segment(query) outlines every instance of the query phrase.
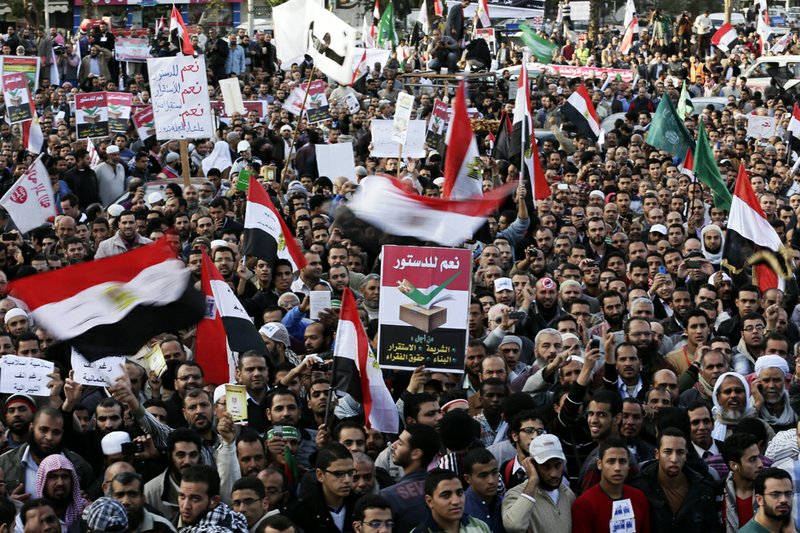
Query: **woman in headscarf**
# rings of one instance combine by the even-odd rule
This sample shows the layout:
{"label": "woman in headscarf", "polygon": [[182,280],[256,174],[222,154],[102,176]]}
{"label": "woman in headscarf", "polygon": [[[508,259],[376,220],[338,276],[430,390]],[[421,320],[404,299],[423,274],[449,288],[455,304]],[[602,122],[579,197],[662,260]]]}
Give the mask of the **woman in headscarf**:
{"label": "woman in headscarf", "polygon": [[73,463],[63,455],[54,454],[46,457],[40,464],[37,475],[36,498],[44,497],[50,502],[62,523],[62,530],[67,532],[80,531],[80,514],[87,503],[82,496],[78,477]]}
{"label": "woman in headscarf", "polygon": [[713,265],[718,268],[722,258],[724,243],[724,239],[722,231],[720,227],[713,224],[708,224],[701,231],[701,241],[702,251],[706,259]]}

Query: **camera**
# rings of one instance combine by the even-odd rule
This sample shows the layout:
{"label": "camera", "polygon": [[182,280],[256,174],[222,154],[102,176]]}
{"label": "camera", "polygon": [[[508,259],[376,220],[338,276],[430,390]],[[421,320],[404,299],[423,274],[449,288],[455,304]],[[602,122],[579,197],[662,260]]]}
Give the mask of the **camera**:
{"label": "camera", "polygon": [[121,444],[121,453],[124,455],[133,455],[137,453],[140,453],[144,451],[144,447],[143,443],[139,442],[130,442]]}

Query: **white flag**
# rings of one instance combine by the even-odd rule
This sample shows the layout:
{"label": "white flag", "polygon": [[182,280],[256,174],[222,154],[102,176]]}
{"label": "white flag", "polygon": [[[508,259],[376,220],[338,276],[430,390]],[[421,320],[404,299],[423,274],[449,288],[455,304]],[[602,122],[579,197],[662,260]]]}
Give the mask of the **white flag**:
{"label": "white flag", "polygon": [[29,168],[0,200],[0,206],[5,208],[20,232],[25,233],[44,224],[51,217],[55,217],[57,213],[55,207],[54,196],[48,172],[41,158],[37,158]]}
{"label": "white flag", "polygon": [[87,148],[88,154],[90,158],[90,169],[95,170],[97,166],[99,166],[102,162],[94,144],[92,140],[88,138],[87,144]]}

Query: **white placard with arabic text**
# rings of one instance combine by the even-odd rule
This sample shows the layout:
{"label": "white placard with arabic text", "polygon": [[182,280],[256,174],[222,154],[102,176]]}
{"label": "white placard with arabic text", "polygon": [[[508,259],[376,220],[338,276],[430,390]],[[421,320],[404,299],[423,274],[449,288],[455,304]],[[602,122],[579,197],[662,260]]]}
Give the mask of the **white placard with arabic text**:
{"label": "white placard with arabic text", "polygon": [[10,355],[4,355],[0,361],[0,393],[19,394],[25,394],[33,396],[50,396],[48,384],[51,380],[48,374],[54,373],[54,362],[28,357],[21,357]]}
{"label": "white placard with arabic text", "polygon": [[[372,144],[373,147],[370,156],[375,157],[398,157],[399,149],[399,144],[392,139],[392,135],[394,123],[394,120],[379,120],[373,119],[371,122]],[[423,120],[410,120],[408,123],[408,129],[406,143],[403,147],[402,157],[425,158],[425,144],[426,122]]]}
{"label": "white placard with arabic text", "polygon": [[149,75],[150,89],[154,115],[157,140],[171,140],[213,138],[214,132],[211,107],[209,96],[205,60],[203,56],[194,57],[181,55],[174,57],[147,59]]}
{"label": "white placard with arabic text", "polygon": [[114,385],[118,377],[122,375],[125,370],[124,366],[126,358],[122,356],[112,356],[103,358],[90,362],[81,354],[73,348],[71,358],[71,362],[74,373],[73,379],[78,383],[85,385],[102,387]]}

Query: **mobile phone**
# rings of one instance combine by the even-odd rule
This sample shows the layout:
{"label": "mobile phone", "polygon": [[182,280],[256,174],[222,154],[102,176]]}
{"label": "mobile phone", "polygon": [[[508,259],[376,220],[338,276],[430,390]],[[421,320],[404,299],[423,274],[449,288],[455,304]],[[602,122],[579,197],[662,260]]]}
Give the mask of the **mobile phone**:
{"label": "mobile phone", "polygon": [[599,349],[600,345],[600,340],[598,339],[592,339],[589,344],[588,350],[589,349]]}
{"label": "mobile phone", "polygon": [[328,370],[328,369],[327,365],[322,362],[317,362],[319,363],[313,363],[312,366],[312,371],[320,371],[324,372]]}
{"label": "mobile phone", "polygon": [[515,320],[519,320],[525,318],[526,314],[522,311],[515,311],[508,314],[509,319]]}
{"label": "mobile phone", "polygon": [[700,261],[696,260],[690,260],[686,261],[686,267],[690,269],[699,269],[701,266]]}
{"label": "mobile phone", "polygon": [[663,266],[659,266],[658,271],[659,274],[666,274],[667,272],[665,267]]}
{"label": "mobile phone", "polygon": [[274,437],[283,438],[283,426],[281,425],[276,425],[274,426],[273,427],[273,433]]}
{"label": "mobile phone", "polygon": [[15,241],[16,239],[13,233],[9,232],[4,232],[2,235],[2,241],[11,242]]}
{"label": "mobile phone", "polygon": [[139,442],[130,442],[121,444],[121,453],[124,455],[133,455],[137,453],[140,453],[144,451],[144,447],[143,443]]}

